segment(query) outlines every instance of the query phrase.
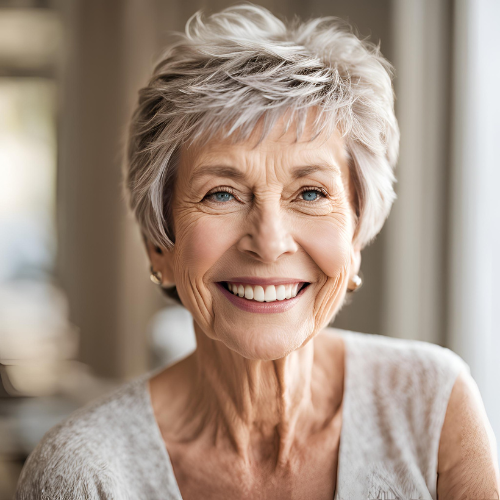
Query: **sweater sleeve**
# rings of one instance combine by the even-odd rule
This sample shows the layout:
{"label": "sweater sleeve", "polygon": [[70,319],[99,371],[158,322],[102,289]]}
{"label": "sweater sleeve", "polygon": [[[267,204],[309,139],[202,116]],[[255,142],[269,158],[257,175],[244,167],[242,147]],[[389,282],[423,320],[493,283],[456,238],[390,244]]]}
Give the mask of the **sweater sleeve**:
{"label": "sweater sleeve", "polygon": [[110,462],[102,457],[91,444],[79,438],[78,434],[68,435],[64,428],[59,431],[56,427],[41,441],[29,456],[20,476],[16,491],[15,500],[104,500],[111,499],[115,500],[129,499],[122,489],[123,482]]}

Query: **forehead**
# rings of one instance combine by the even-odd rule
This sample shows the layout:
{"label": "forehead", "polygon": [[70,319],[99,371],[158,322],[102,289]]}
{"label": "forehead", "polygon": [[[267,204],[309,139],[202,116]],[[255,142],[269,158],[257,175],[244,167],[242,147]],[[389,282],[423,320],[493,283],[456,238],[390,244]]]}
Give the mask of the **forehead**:
{"label": "forehead", "polygon": [[180,164],[182,175],[192,179],[213,175],[224,171],[225,167],[240,170],[242,177],[268,169],[277,171],[281,174],[301,177],[318,170],[344,176],[348,174],[344,140],[339,131],[334,129],[333,133],[322,132],[315,137],[311,119],[307,120],[302,134],[298,138],[296,126],[290,126],[285,132],[283,119],[280,119],[262,140],[262,123],[258,124],[247,139],[235,142],[231,137],[223,139],[222,134],[200,144],[195,143],[181,149]]}

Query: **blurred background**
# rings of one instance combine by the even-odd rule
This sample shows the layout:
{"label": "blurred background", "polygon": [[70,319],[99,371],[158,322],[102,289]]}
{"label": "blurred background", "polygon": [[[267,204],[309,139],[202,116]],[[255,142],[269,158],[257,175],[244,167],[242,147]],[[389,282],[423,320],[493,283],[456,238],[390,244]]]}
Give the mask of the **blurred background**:
{"label": "blurred background", "polygon": [[[131,378],[189,353],[195,346],[189,313],[168,303],[149,279],[149,268],[139,233],[121,198],[120,169],[124,132],[138,92],[173,30],[182,30],[187,18],[200,8],[210,13],[236,2],[221,0],[0,0],[0,500],[11,497],[24,460],[46,431],[78,407]],[[339,16],[351,22],[362,36],[372,39],[396,68],[397,112],[402,134],[397,190],[398,198],[390,218],[377,240],[363,252],[364,286],[334,322],[337,327],[398,337],[425,340],[452,348],[467,361],[479,386],[496,435],[500,437],[500,293],[500,199],[500,3],[496,0],[267,0],[255,2],[284,17]]]}

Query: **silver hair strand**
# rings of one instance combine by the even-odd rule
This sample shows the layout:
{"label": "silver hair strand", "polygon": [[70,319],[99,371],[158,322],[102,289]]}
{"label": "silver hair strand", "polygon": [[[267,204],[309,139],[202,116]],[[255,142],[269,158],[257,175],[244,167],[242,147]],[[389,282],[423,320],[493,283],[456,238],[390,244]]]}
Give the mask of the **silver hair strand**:
{"label": "silver hair strand", "polygon": [[286,129],[295,124],[300,138],[309,109],[319,110],[314,123],[315,133],[340,131],[344,138],[356,192],[358,218],[355,236],[356,241],[362,248],[375,237],[386,220],[395,197],[393,186],[399,143],[399,131],[394,112],[394,96],[391,82],[392,68],[377,46],[356,36],[346,22],[332,16],[301,22],[298,18],[285,24],[263,7],[245,4],[231,7],[205,18],[199,11],[188,20],[184,34],[177,34],[177,40],[170,46],[156,66],[148,85],[140,90],[138,104],[131,121],[125,170],[125,187],[129,202],[145,237],[157,245],[168,248],[174,244],[170,207],[180,147],[195,141],[205,141],[225,130],[226,136],[237,141],[248,137],[260,119],[264,118],[263,139],[281,117],[286,117]]}

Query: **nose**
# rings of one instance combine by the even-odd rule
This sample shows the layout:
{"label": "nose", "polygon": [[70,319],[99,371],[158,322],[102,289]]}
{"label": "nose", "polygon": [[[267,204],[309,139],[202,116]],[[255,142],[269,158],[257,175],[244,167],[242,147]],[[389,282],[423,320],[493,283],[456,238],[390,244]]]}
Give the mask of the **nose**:
{"label": "nose", "polygon": [[285,254],[292,254],[296,252],[298,247],[289,229],[290,229],[279,206],[274,204],[269,203],[264,206],[254,207],[247,220],[247,227],[244,235],[238,243],[238,249],[264,263],[272,263]]}

